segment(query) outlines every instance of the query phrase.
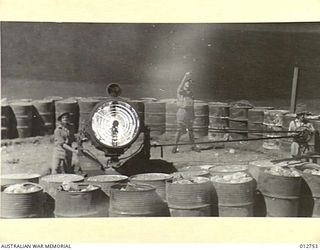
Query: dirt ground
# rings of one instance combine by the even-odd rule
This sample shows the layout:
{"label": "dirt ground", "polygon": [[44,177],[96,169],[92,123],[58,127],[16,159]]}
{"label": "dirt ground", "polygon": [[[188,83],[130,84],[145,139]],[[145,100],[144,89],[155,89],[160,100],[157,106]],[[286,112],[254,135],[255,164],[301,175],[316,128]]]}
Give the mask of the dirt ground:
{"label": "dirt ground", "polygon": [[[160,147],[155,148],[151,148],[151,159],[156,160],[163,160],[172,163],[177,170],[182,167],[193,165],[215,164],[219,165],[240,164],[247,164],[251,161],[270,159],[279,159],[289,157],[287,152],[276,150],[267,150],[262,147],[262,141],[253,141],[242,143],[226,143],[223,148],[214,148],[212,144],[201,144],[202,151],[199,153],[191,151],[191,146],[180,146],[180,152],[176,154],[171,153],[172,147],[163,147],[163,158],[161,158],[161,152]],[[53,140],[52,136],[46,136],[44,137],[37,137],[21,139],[5,140],[1,141],[1,174],[22,173],[37,173],[41,175],[46,175],[51,165],[51,161],[53,148]],[[82,169],[90,175],[99,174],[100,168],[98,164],[82,156],[73,156],[73,163],[79,163]],[[103,152],[96,150],[89,142],[84,145],[86,149],[90,150],[103,164],[106,164],[106,159]],[[164,135],[152,140],[151,144],[157,143],[162,144],[169,144],[173,142],[173,138]],[[129,166],[129,171],[123,173],[127,175],[135,174],[141,172],[148,172],[148,167],[142,171],[139,170],[139,164]],[[143,139],[139,138],[123,156],[128,156],[137,150]],[[155,168],[150,166],[150,172],[167,172],[160,164]],[[205,141],[209,140],[205,136],[197,141]],[[182,142],[186,141],[185,138]]]}

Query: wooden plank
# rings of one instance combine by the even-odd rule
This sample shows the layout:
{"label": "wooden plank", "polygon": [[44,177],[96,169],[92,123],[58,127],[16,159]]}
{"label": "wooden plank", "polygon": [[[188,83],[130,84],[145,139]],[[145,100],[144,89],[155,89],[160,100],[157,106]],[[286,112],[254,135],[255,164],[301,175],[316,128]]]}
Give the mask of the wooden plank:
{"label": "wooden plank", "polygon": [[298,82],[299,69],[298,67],[294,67],[294,70],[292,84],[292,91],[291,96],[290,111],[291,113],[295,113],[296,109],[297,98]]}

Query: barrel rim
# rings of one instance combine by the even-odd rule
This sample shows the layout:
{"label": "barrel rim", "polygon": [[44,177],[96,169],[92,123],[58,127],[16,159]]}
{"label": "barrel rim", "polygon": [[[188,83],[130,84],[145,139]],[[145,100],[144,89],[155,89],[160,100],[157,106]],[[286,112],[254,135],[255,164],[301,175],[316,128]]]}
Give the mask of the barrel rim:
{"label": "barrel rim", "polygon": [[154,186],[146,184],[132,184],[131,182],[131,185],[139,186],[140,187],[142,186],[147,188],[148,189],[138,190],[120,190],[121,187],[124,187],[128,185],[127,183],[125,184],[118,183],[118,184],[113,185],[110,187],[110,191],[117,192],[126,192],[124,193],[131,192],[147,192],[154,191],[157,189]]}
{"label": "barrel rim", "polygon": [[[91,176],[87,178],[87,181],[94,182],[99,183],[97,182],[104,183],[114,182],[128,180],[129,178],[128,176],[122,175],[118,174],[120,175],[112,174],[114,175],[99,175]],[[101,176],[106,177],[121,177],[121,179],[113,180],[92,180],[92,178],[103,177]]]}
{"label": "barrel rim", "polygon": [[243,166],[246,167],[242,170],[231,170],[231,172],[225,171],[214,171],[214,168],[220,168],[224,166],[217,166],[217,165],[212,167],[208,169],[211,174],[211,170],[212,172],[223,173],[227,173],[242,172],[247,171],[249,169],[247,164],[232,164],[230,165],[226,165],[229,167],[238,167],[242,166],[241,167]]}
{"label": "barrel rim", "polygon": [[[129,178],[130,182],[131,180],[142,181],[161,181],[165,180],[164,181],[168,179],[172,178],[174,177],[170,174],[162,173],[141,173],[143,174],[138,174],[130,176]],[[138,178],[143,176],[147,176],[145,177],[151,176],[149,177],[154,176],[159,176],[159,178],[155,179],[140,179]],[[162,175],[162,179],[161,177]]]}
{"label": "barrel rim", "polygon": [[278,175],[274,175],[266,171],[268,170],[272,168],[273,167],[268,167],[262,171],[263,176],[264,175],[267,175],[278,178],[282,178],[286,179],[290,180],[288,179],[292,180],[292,178],[296,178],[298,179],[303,177],[301,176],[288,176]]}
{"label": "barrel rim", "polygon": [[[12,174],[5,174],[1,175],[1,180],[4,179],[9,179],[18,180],[28,178],[28,179],[39,178],[41,177],[41,175],[36,173],[14,173]],[[18,176],[20,175],[24,175],[24,176],[19,178]]]}
{"label": "barrel rim", "polygon": [[187,206],[182,206],[174,205],[170,204],[168,207],[170,208],[168,209],[172,209],[187,210],[191,210],[195,209],[204,208],[210,207],[213,205],[211,204],[206,204]]}
{"label": "barrel rim", "polygon": [[[21,183],[9,184],[1,185],[1,195],[25,195],[39,193],[43,192],[43,190],[44,190],[42,186],[36,183],[28,182],[23,182],[25,183]],[[6,188],[13,185],[17,185],[18,184],[22,185],[27,184],[29,184],[33,186],[36,186],[40,189],[35,191],[24,193],[5,193],[4,190]]]}
{"label": "barrel rim", "polygon": [[238,186],[250,183],[253,183],[253,185],[255,181],[253,177],[251,176],[247,176],[251,178],[249,181],[243,182],[234,183],[228,182],[220,182],[212,180],[212,176],[210,179],[212,183],[215,183],[225,185],[240,185]]}
{"label": "barrel rim", "polygon": [[56,176],[60,176],[65,175],[66,177],[66,175],[71,177],[71,176],[79,178],[76,180],[67,180],[70,182],[80,182],[84,180],[84,177],[80,175],[70,174],[51,174],[49,175],[48,175],[41,177],[41,180],[44,181],[51,183],[61,183],[65,180],[60,181],[48,180],[49,177]]}
{"label": "barrel rim", "polygon": [[101,188],[99,185],[95,185],[91,183],[77,183],[78,186],[86,186],[86,187],[90,185],[94,186],[96,189],[85,191],[72,191],[62,190],[58,188],[57,189],[56,187],[57,193],[67,193],[71,195],[76,194],[84,194],[94,192],[102,189]]}
{"label": "barrel rim", "polygon": [[205,179],[206,181],[207,182],[193,183],[179,183],[175,182],[174,184],[173,179],[169,180],[166,180],[166,183],[170,185],[202,185],[206,184],[211,183],[211,181],[209,177],[197,176],[192,176],[189,178],[183,178],[183,180],[188,180],[192,179],[191,180],[196,178],[199,179]]}

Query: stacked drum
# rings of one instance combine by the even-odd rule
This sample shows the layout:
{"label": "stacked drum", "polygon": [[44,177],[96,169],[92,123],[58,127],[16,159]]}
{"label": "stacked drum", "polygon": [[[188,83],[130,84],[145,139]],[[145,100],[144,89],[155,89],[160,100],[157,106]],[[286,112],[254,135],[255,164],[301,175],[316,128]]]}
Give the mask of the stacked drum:
{"label": "stacked drum", "polygon": [[151,137],[152,136],[157,136],[162,135],[165,131],[165,111],[166,103],[157,101],[153,102],[148,101],[146,102],[145,103],[145,111],[144,120],[145,124],[150,130]]}
{"label": "stacked drum", "polygon": [[208,117],[209,113],[209,108],[207,103],[197,102],[195,102],[194,107],[194,115],[193,130],[195,138],[198,138],[203,137],[208,135],[208,127],[209,121]]}
{"label": "stacked drum", "polygon": [[235,106],[230,107],[230,112],[229,127],[231,131],[230,135],[233,140],[237,140],[246,139],[248,138],[248,131],[247,133],[248,127],[248,110],[252,107],[248,106],[239,106],[235,105]]}
{"label": "stacked drum", "polygon": [[11,107],[7,104],[2,104],[1,107],[1,139],[7,139],[11,138],[11,131],[10,131],[12,124],[12,112]]}
{"label": "stacked drum", "polygon": [[13,110],[15,116],[16,126],[15,137],[23,138],[30,137],[32,136],[32,132],[33,108],[32,104],[29,102],[15,102],[10,105]]}
{"label": "stacked drum", "polygon": [[33,121],[33,125],[34,135],[45,135],[52,134],[54,130],[54,108],[53,101],[51,100],[38,100],[33,102],[34,110]]}
{"label": "stacked drum", "polygon": [[[249,109],[248,112],[248,130],[252,130],[256,131],[253,133],[251,132],[248,137],[253,139],[256,138],[262,138],[263,136],[263,132],[264,126],[263,128],[264,116],[264,111],[267,110],[271,110],[274,108],[270,107],[254,107],[256,108]],[[262,140],[258,140],[260,146],[262,146]]]}
{"label": "stacked drum", "polygon": [[[283,119],[284,115],[289,113],[289,111],[285,110],[266,110],[264,113],[264,130],[269,132],[264,137],[271,138],[282,136],[284,136],[283,134],[279,133],[271,132],[274,131],[282,131],[283,129]],[[280,139],[268,139],[263,142],[263,148],[268,149],[280,150]]]}
{"label": "stacked drum", "polygon": [[[208,139],[214,141],[228,140],[228,134],[227,130],[229,127],[229,120],[230,106],[226,103],[214,102],[210,102],[208,103],[209,109],[209,122],[208,135]],[[221,130],[225,130],[226,131],[221,131]],[[219,145],[215,145],[215,146],[219,146],[220,144]]]}

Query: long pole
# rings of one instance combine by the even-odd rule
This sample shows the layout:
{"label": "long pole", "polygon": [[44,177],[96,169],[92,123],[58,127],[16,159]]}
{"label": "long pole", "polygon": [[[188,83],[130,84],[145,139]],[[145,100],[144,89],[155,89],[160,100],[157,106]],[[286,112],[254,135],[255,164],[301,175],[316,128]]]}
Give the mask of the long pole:
{"label": "long pole", "polygon": [[290,111],[291,113],[295,113],[296,109],[297,94],[298,86],[298,81],[299,69],[298,67],[294,67],[294,70],[292,84],[292,89],[291,98]]}

